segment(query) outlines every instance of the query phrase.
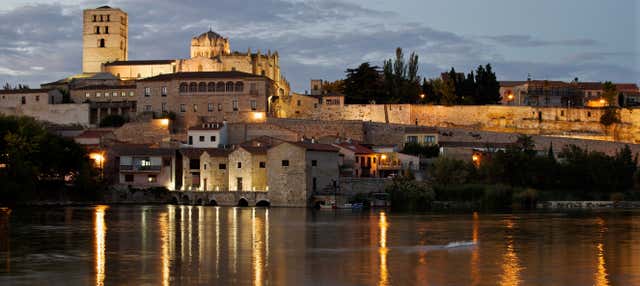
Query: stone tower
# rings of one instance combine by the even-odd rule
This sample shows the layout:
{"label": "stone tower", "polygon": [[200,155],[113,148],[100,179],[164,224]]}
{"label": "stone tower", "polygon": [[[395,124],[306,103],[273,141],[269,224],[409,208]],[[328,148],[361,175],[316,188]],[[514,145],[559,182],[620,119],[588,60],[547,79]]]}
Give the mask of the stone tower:
{"label": "stone tower", "polygon": [[114,61],[124,61],[128,59],[128,17],[126,13],[120,9],[107,6],[103,6],[95,9],[87,9],[83,11],[83,65],[82,69],[83,73],[94,73],[101,72],[103,63]]}
{"label": "stone tower", "polygon": [[213,58],[220,55],[226,55],[230,54],[230,49],[229,40],[214,32],[210,30],[196,37],[192,38],[190,51],[191,53],[191,58],[194,58],[200,56],[208,58]]}

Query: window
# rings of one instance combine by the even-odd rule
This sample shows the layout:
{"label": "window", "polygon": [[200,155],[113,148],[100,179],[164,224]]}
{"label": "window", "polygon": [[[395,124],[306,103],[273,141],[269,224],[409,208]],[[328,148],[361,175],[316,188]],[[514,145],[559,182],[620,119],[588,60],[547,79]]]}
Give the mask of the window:
{"label": "window", "polygon": [[113,92],[112,96],[117,97],[118,96],[118,92]]}
{"label": "window", "polygon": [[103,22],[103,15],[100,15],[100,22]]}
{"label": "window", "polygon": [[262,70],[261,73],[262,76],[265,76],[266,74],[265,70]]}
{"label": "window", "polygon": [[241,168],[242,166],[241,162],[237,162],[237,168]]}
{"label": "window", "polygon": [[227,82],[226,85],[226,91],[229,92],[233,92],[234,90],[234,83],[232,82]]}
{"label": "window", "polygon": [[40,96],[38,95],[36,95],[35,100],[37,102],[39,102]]}
{"label": "window", "polygon": [[207,168],[207,164],[205,164],[207,163],[203,164],[203,169],[206,170]]}
{"label": "window", "polygon": [[244,85],[243,82],[236,82],[235,85],[235,92],[243,92]]}
{"label": "window", "polygon": [[407,136],[406,139],[406,143],[418,143],[418,137],[416,136]]}
{"label": "window", "polygon": [[124,177],[125,182],[133,182],[134,180],[134,175],[132,174],[126,174]]}
{"label": "window", "polygon": [[282,160],[281,164],[282,164],[283,167],[288,167],[289,165],[289,160]]}
{"label": "window", "polygon": [[184,92],[188,92],[188,84],[184,82],[182,83],[180,83],[179,90],[179,92],[183,93]]}
{"label": "window", "polygon": [[157,176],[155,175],[148,175],[148,179],[147,179],[149,183],[153,183],[157,182]]}
{"label": "window", "polygon": [[259,168],[265,168],[266,166],[266,162],[259,162]]}
{"label": "window", "polygon": [[132,91],[130,91],[129,94],[130,97],[132,97],[136,94]]}
{"label": "window", "polygon": [[198,107],[197,104],[193,104],[193,111],[196,112],[198,111]]}
{"label": "window", "polygon": [[424,143],[429,144],[434,144],[435,142],[435,136],[425,136],[424,139]]}
{"label": "window", "polygon": [[252,100],[250,101],[251,109],[255,111],[257,108],[257,104],[256,100]]}
{"label": "window", "polygon": [[311,164],[313,167],[317,166],[317,160],[313,160],[312,159]]}
{"label": "window", "polygon": [[167,104],[168,103],[164,102],[162,103],[161,104],[161,112],[166,112],[167,110]]}
{"label": "window", "polygon": [[315,177],[313,177],[312,182],[312,190],[315,191],[317,190],[317,178]]}
{"label": "window", "polygon": [[189,84],[189,92],[197,92],[197,87],[198,89],[197,83],[193,82]]}
{"label": "window", "polygon": [[205,136],[199,136],[199,142],[204,142],[205,140]]}
{"label": "window", "polygon": [[107,22],[111,21],[110,20],[110,15],[106,15]]}
{"label": "window", "polygon": [[238,102],[237,100],[233,100],[232,103],[233,112],[234,111],[238,111]]}
{"label": "window", "polygon": [[164,86],[162,87],[161,88],[161,96],[165,97],[167,94],[167,88],[168,87]]}
{"label": "window", "polygon": [[188,145],[193,145],[193,138],[194,137],[190,136],[188,138]]}
{"label": "window", "polygon": [[109,92],[105,92],[104,95],[105,97],[109,97],[110,95],[110,93]]}
{"label": "window", "polygon": [[95,32],[96,34],[100,34],[100,27],[98,26],[95,27]]}
{"label": "window", "polygon": [[225,90],[225,83],[223,82],[218,82],[216,85],[216,91],[219,92],[224,92]]}
{"label": "window", "polygon": [[100,48],[104,48],[105,46],[105,39],[100,39],[98,45]]}
{"label": "window", "polygon": [[99,92],[97,92],[96,95],[96,97],[101,97],[101,93]]}
{"label": "window", "polygon": [[218,111],[222,111],[222,105],[220,102],[218,105]]}
{"label": "window", "polygon": [[189,162],[189,168],[192,169],[199,169],[200,167],[200,160],[198,159],[190,159]]}
{"label": "window", "polygon": [[210,141],[212,142],[216,142],[216,136],[210,136]]}
{"label": "window", "polygon": [[88,93],[85,93],[85,97],[88,98],[90,97],[90,93],[86,92]]}
{"label": "window", "polygon": [[104,27],[105,33],[105,34],[109,34],[109,27],[107,26]]}
{"label": "window", "polygon": [[301,106],[301,101],[299,100],[297,100],[297,106]]}
{"label": "window", "polygon": [[214,104],[212,103],[208,103],[208,112],[212,112],[214,108]]}
{"label": "window", "polygon": [[148,111],[152,111],[152,106],[150,105],[145,105],[145,111],[150,112]]}
{"label": "window", "polygon": [[317,108],[318,106],[318,104],[316,103],[314,103],[314,108]]}
{"label": "window", "polygon": [[93,15],[93,22],[96,22],[97,20],[97,15]]}
{"label": "window", "polygon": [[141,74],[139,72],[137,75],[137,78],[141,78]]}
{"label": "window", "polygon": [[186,112],[186,105],[184,104],[180,104],[180,112]]}
{"label": "window", "polygon": [[226,170],[226,164],[219,164],[219,169],[222,170]]}
{"label": "window", "polygon": [[252,94],[256,94],[257,92],[257,84],[255,83],[251,83],[250,86],[250,93]]}
{"label": "window", "polygon": [[149,97],[151,94],[151,88],[149,87],[145,87],[144,90],[144,95],[145,97]]}
{"label": "window", "polygon": [[23,96],[21,98],[21,103],[22,105],[26,104],[26,98],[27,97]]}
{"label": "window", "polygon": [[565,116],[565,114],[564,110],[561,110],[561,116]]}
{"label": "window", "polygon": [[122,91],[121,94],[122,97],[125,97],[127,93],[124,91]]}
{"label": "window", "polygon": [[200,82],[198,85],[198,92],[206,92],[207,90],[207,84],[204,82]]}

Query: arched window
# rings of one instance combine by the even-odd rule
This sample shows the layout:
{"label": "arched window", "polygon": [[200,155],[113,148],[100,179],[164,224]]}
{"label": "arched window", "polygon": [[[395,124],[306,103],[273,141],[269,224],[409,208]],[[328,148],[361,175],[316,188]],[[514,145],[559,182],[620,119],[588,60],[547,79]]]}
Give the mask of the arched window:
{"label": "arched window", "polygon": [[227,82],[226,85],[226,91],[229,92],[233,92],[234,88],[234,83],[232,82]]}
{"label": "arched window", "polygon": [[181,93],[188,92],[188,84],[186,82],[182,82],[181,84],[180,82],[180,91]]}
{"label": "arched window", "polygon": [[189,92],[197,92],[198,86],[198,84],[194,82],[191,82],[189,85]]}
{"label": "arched window", "polygon": [[198,72],[202,72],[203,71],[203,67],[200,63],[200,65],[198,65]]}
{"label": "arched window", "polygon": [[104,48],[105,46],[105,39],[100,39],[98,44],[100,48]]}
{"label": "arched window", "polygon": [[284,96],[284,91],[281,87],[281,89],[279,89],[279,96]]}
{"label": "arched window", "polygon": [[235,92],[243,92],[243,88],[244,86],[243,82],[239,82],[241,81],[235,83]]}
{"label": "arched window", "polygon": [[207,91],[210,92],[215,92],[215,83],[213,82],[209,82],[208,85]]}
{"label": "arched window", "polygon": [[198,91],[201,92],[206,92],[207,90],[207,86],[205,82],[200,82],[198,86]]}
{"label": "arched window", "polygon": [[216,85],[216,91],[219,92],[224,92],[225,90],[225,86],[224,82],[218,82]]}

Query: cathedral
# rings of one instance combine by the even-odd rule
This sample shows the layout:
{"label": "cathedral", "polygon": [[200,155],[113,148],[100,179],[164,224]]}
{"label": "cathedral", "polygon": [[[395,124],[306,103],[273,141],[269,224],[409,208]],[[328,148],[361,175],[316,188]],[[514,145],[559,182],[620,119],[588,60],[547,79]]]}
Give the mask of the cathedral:
{"label": "cathedral", "polygon": [[279,63],[279,56],[277,51],[263,53],[259,50],[252,52],[250,48],[245,52],[231,51],[229,39],[222,36],[211,30],[192,38],[190,49],[190,59],[140,60],[128,60],[128,15],[120,9],[107,6],[103,6],[95,9],[84,10],[83,21],[83,73],[87,74],[104,72],[109,73],[122,80],[135,80],[152,77],[156,75],[186,72],[237,71],[266,77],[273,81],[275,93],[279,96],[288,95],[290,91],[289,83],[281,74]]}

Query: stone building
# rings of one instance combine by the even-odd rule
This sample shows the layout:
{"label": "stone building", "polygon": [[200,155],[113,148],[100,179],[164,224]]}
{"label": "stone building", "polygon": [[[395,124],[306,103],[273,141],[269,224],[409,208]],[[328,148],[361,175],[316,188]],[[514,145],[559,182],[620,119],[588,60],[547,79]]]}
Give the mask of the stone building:
{"label": "stone building", "polygon": [[229,149],[224,149],[216,148],[214,149],[206,149],[200,157],[201,171],[201,186],[203,191],[229,191],[229,176],[228,172],[229,164],[228,156],[231,150]]}
{"label": "stone building", "polygon": [[153,113],[157,115],[165,113],[175,113],[178,127],[194,126],[206,122],[263,122],[269,109],[269,103],[268,98],[273,95],[273,86],[271,80],[263,76],[235,71],[231,72],[183,72],[161,75],[144,79],[137,81],[137,91],[138,96],[137,113]]}
{"label": "stone building", "polygon": [[517,82],[519,81],[511,82],[506,81],[501,83],[500,91],[502,98],[502,103],[506,105],[522,105],[548,107],[573,106],[583,106],[584,93],[583,90],[573,83],[568,83],[560,81],[538,80],[526,80],[528,81]]}
{"label": "stone building", "polygon": [[418,126],[413,127],[406,127],[404,130],[403,140],[403,144],[412,143],[421,145],[425,146],[434,145],[438,144],[439,133],[437,129],[432,127]]}
{"label": "stone building", "polygon": [[102,118],[112,114],[120,115],[126,118],[135,118],[137,111],[137,96],[135,84],[116,84],[112,85],[92,85],[75,88],[69,90],[70,97],[73,102],[80,103],[88,103],[90,107],[90,124],[99,124]]}
{"label": "stone building", "polygon": [[343,175],[358,177],[378,177],[379,154],[367,147],[357,143],[348,141],[343,142],[332,145],[339,149],[339,152],[343,158],[342,161]]}
{"label": "stone building", "polygon": [[189,128],[187,132],[187,145],[191,147],[198,148],[221,148],[228,144],[228,134],[226,122],[216,122],[214,123],[204,123],[200,125],[194,126]]}
{"label": "stone building", "polygon": [[19,89],[15,90],[0,90],[0,108],[24,108],[34,106],[38,106],[42,107],[53,104],[61,104],[63,100],[63,96],[61,92],[57,90],[45,89]]}
{"label": "stone building", "polygon": [[113,160],[118,163],[117,174],[117,184],[138,188],[163,187],[170,189],[175,189],[175,183],[174,176],[176,163],[174,149],[166,148],[158,148],[145,145],[121,144],[120,145],[112,146],[110,150],[111,155],[107,161]]}
{"label": "stone building", "polygon": [[268,191],[267,182],[267,172],[266,168],[267,156],[267,151],[270,145],[258,140],[252,140],[252,141],[238,145],[239,146],[228,155],[229,167],[229,191]]}
{"label": "stone building", "polygon": [[83,45],[82,68],[83,73],[98,73],[102,71],[102,64],[107,62],[116,61],[126,61],[128,58],[128,17],[126,13],[120,9],[107,6],[103,6],[95,9],[87,9],[83,11]]}
{"label": "stone building", "polygon": [[339,179],[338,149],[330,145],[314,143],[294,142],[283,142],[267,150],[267,174],[269,186],[269,198],[272,205],[277,206],[309,206],[312,194],[317,193],[333,193]]}

